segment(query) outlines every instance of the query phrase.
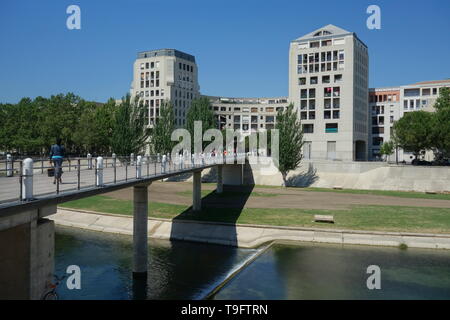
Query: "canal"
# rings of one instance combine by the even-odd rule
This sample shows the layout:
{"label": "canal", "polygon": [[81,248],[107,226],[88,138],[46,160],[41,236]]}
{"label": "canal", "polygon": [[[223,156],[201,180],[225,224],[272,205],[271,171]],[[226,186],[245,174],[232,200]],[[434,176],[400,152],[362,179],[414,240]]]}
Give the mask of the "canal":
{"label": "canal", "polygon": [[[450,252],[443,250],[413,249],[402,250],[395,248],[317,244],[276,244],[264,249],[244,249],[215,245],[177,241],[149,240],[149,276],[146,288],[133,283],[131,275],[132,251],[132,237],[57,226],[55,250],[55,273],[61,277],[69,265],[78,265],[81,270],[81,290],[70,290],[63,284],[58,287],[59,299],[125,299],[142,298],[144,293],[147,299],[203,299],[215,288],[228,279],[211,298],[216,299],[450,299]],[[366,284],[369,275],[365,271],[369,265],[378,265],[381,270],[381,290],[368,290]],[[248,261],[253,261],[230,279],[229,276],[242,267]]]}

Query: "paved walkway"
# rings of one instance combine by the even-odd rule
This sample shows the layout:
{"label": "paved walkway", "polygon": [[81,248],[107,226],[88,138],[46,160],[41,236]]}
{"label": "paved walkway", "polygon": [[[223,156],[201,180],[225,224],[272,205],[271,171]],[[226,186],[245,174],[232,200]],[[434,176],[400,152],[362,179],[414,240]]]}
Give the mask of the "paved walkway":
{"label": "paved walkway", "polygon": [[[260,194],[251,196],[247,199],[244,207],[249,208],[279,208],[322,209],[326,210],[339,209],[346,209],[356,205],[375,205],[398,206],[421,207],[450,208],[450,200],[446,200],[415,198],[406,198],[387,196],[364,194],[355,194],[332,192],[301,191],[301,188],[296,189],[290,188],[286,189],[276,188],[256,188],[251,191]],[[149,189],[149,197],[150,201],[173,204],[192,205],[192,183],[186,182],[154,182]],[[221,207],[242,207],[242,201],[233,202],[233,196],[222,197],[212,196],[203,196],[202,206]],[[124,189],[104,194],[119,199],[132,200],[133,194],[131,189]],[[215,184],[202,184],[202,190],[215,190]],[[237,187],[236,198],[241,199],[245,193]],[[263,196],[263,194],[272,194],[272,196]]]}
{"label": "paved walkway", "polygon": [[[20,196],[20,178],[17,174],[12,177],[0,176],[0,203],[18,200]],[[41,174],[41,169],[37,168],[34,170],[33,183],[33,194],[36,197],[48,194],[55,194],[57,189],[57,185],[53,184],[54,178],[46,175],[47,170],[44,169],[45,174]],[[62,192],[76,190],[78,186],[78,174],[76,166],[72,165],[70,172],[68,167],[63,168],[62,182],[59,186],[59,191]],[[96,184],[95,169],[89,170],[83,167],[80,171],[80,188],[92,187]],[[118,166],[116,169],[116,182],[124,181],[127,179],[134,179],[136,176],[136,166]],[[150,163],[142,165],[142,176],[145,177],[149,175],[161,174],[161,163]],[[104,184],[112,184],[114,181],[114,167],[108,167],[103,169],[103,180]],[[167,171],[173,171],[178,168],[173,165],[167,167]]]}

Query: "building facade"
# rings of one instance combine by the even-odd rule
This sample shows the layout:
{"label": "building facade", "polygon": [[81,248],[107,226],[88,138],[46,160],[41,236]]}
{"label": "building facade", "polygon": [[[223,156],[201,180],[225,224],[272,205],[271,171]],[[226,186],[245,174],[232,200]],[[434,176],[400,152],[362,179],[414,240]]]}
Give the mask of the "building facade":
{"label": "building facade", "polygon": [[220,97],[206,96],[211,102],[211,106],[215,116],[219,130],[228,129],[241,130],[242,135],[248,135],[253,132],[257,132],[261,130],[269,130],[275,128],[276,115],[279,110],[284,110],[288,105],[288,101],[287,97],[264,98],[238,98]]}
{"label": "building facade", "polygon": [[133,79],[131,87],[131,95],[133,98],[137,96],[148,109],[148,121],[150,128],[158,120],[160,108],[164,100],[170,101],[173,105],[175,117],[175,124],[180,127],[184,125],[187,112],[191,105],[192,100],[198,98],[200,94],[200,88],[198,82],[198,70],[194,56],[174,49],[161,49],[138,53],[137,59],[135,60],[133,70]]}
{"label": "building facade", "polygon": [[367,100],[368,90],[368,48],[355,34],[332,25],[327,25],[291,42],[289,57],[289,101],[293,103],[298,112],[303,125],[305,141],[304,152],[306,158],[317,159],[342,160],[367,160],[368,154],[368,104]]}

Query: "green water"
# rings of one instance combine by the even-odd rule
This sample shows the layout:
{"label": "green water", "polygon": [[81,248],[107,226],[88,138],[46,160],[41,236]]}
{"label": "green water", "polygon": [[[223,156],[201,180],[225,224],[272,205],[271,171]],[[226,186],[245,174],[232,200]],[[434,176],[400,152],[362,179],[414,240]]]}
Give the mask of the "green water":
{"label": "green water", "polygon": [[[450,251],[409,249],[357,246],[320,245],[303,243],[299,245],[277,244],[264,251],[253,249],[241,249],[224,246],[175,241],[149,240],[149,275],[147,283],[133,282],[131,274],[132,254],[132,237],[58,227],[56,234],[55,258],[56,274],[63,275],[68,265],[78,265],[81,269],[81,290],[68,290],[64,282],[57,288],[61,299],[132,299],[136,298],[159,299],[202,299],[245,262],[262,252],[255,260],[224,285],[213,298],[218,299],[422,299],[450,299]],[[367,290],[366,281],[369,276],[366,272],[368,265],[378,265],[381,270],[381,290]]]}

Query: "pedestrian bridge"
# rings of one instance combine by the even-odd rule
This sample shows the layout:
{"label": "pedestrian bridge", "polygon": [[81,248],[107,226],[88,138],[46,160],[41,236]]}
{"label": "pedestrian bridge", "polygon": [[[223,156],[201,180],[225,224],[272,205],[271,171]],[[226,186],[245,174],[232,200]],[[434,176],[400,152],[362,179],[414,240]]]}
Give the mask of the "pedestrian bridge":
{"label": "pedestrian bridge", "polygon": [[148,207],[148,186],[154,181],[187,174],[193,174],[193,191],[192,210],[197,211],[201,210],[201,171],[215,166],[217,170],[217,193],[222,193],[224,175],[242,175],[242,165],[235,165],[245,163],[245,155],[235,155],[225,157],[198,156],[180,157],[174,160],[167,156],[107,157],[67,159],[63,165],[62,183],[54,182],[54,178],[47,175],[48,159],[26,159],[13,161],[10,157],[0,164],[0,299],[41,299],[53,279],[54,265],[54,222],[45,218],[55,213],[58,204],[69,201],[101,194],[125,188],[133,187],[134,191],[133,206],[133,220],[134,224],[133,241],[134,250],[133,259],[133,276],[138,277],[147,277]]}

